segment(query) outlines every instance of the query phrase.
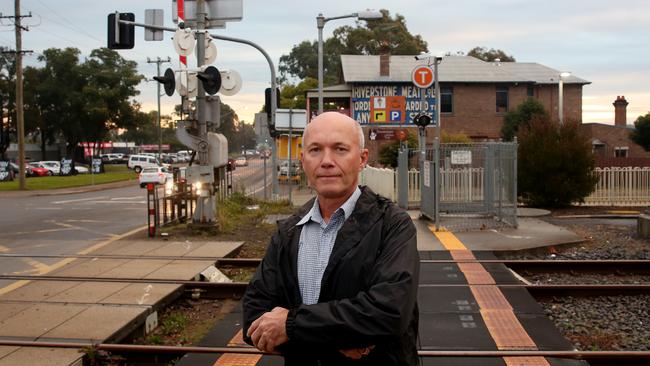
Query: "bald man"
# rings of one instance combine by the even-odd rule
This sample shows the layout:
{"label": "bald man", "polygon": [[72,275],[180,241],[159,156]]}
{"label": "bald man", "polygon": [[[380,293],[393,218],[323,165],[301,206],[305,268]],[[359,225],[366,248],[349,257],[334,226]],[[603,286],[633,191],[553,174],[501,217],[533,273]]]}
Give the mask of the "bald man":
{"label": "bald man", "polygon": [[358,175],[367,162],[369,152],[365,149],[362,129],[356,121],[338,112],[326,112],[313,119],[304,132],[301,160],[310,185],[317,193],[316,198],[306,204],[293,216],[280,222],[263,259],[248,287],[243,299],[245,341],[263,351],[284,355],[286,365],[310,366],[315,365],[418,365],[416,344],[418,328],[417,292],[419,265],[415,228],[409,216],[389,200],[376,194],[366,187],[358,187]]}

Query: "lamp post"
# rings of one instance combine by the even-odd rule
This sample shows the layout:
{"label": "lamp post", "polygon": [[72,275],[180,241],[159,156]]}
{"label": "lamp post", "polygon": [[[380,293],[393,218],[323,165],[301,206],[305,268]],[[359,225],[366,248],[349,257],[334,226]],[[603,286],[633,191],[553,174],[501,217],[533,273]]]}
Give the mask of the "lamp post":
{"label": "lamp post", "polygon": [[563,123],[563,82],[564,78],[568,77],[572,74],[569,72],[562,72],[559,74],[558,93],[559,97],[558,98],[558,114],[559,124],[562,125]]}
{"label": "lamp post", "polygon": [[371,20],[384,18],[382,12],[371,10],[367,10],[346,15],[326,18],[321,12],[317,17],[318,39],[318,114],[323,113],[323,30],[325,23],[331,20],[346,18],[356,18],[360,20]]}

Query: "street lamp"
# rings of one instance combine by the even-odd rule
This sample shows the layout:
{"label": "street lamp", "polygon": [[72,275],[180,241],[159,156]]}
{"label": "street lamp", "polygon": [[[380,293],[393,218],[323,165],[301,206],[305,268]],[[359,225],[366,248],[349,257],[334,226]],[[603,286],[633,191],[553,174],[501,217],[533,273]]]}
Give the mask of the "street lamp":
{"label": "street lamp", "polygon": [[346,18],[356,18],[360,20],[371,20],[384,18],[382,12],[371,10],[366,10],[346,15],[326,18],[325,18],[321,12],[317,17],[318,39],[318,114],[323,113],[323,30],[325,23],[331,20]]}
{"label": "street lamp", "polygon": [[571,75],[571,73],[569,72],[562,72],[559,74],[558,93],[559,91],[558,104],[558,114],[559,124],[562,125],[563,123],[563,80]]}

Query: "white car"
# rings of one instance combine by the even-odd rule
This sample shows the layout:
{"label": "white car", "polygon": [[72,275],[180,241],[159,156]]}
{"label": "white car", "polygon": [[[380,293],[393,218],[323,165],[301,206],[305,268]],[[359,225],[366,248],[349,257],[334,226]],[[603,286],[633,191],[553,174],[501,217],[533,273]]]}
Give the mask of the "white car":
{"label": "white car", "polygon": [[165,165],[161,164],[157,158],[151,156],[145,155],[139,154],[141,155],[131,155],[127,164],[129,169],[133,169],[136,173],[140,173],[144,168],[148,168],[165,167]]}
{"label": "white car", "polygon": [[235,166],[239,167],[243,167],[248,166],[248,163],[246,158],[244,157],[238,157],[235,161]]}
{"label": "white car", "polygon": [[148,168],[143,168],[139,175],[139,179],[140,187],[143,188],[149,183],[159,184],[163,185],[169,180],[173,180],[173,173],[164,167],[150,167]]}
{"label": "white car", "polygon": [[86,167],[82,165],[79,165],[75,164],[75,168],[78,174],[87,174],[89,173],[89,169]]}

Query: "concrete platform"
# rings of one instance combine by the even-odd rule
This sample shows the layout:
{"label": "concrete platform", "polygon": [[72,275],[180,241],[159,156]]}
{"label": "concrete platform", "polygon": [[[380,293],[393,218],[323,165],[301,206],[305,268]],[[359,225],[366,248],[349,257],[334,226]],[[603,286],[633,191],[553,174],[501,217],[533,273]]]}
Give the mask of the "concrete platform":
{"label": "concrete platform", "polygon": [[[0,296],[0,337],[6,339],[69,342],[110,342],[119,340],[144,323],[145,318],[158,307],[167,304],[179,295],[182,286],[170,284],[123,283],[39,280],[35,281],[25,281],[25,285]],[[204,261],[163,259],[131,259],[82,258],[73,260],[46,274],[61,276],[128,278],[146,278],[191,280],[207,267],[215,263],[213,259]],[[244,242],[171,242],[159,240],[145,241],[117,241],[99,249],[96,254],[150,255],[175,257],[189,255],[217,258],[229,256],[241,246]],[[32,348],[0,347],[0,366],[11,365],[34,365],[64,366],[75,365],[82,355],[76,350],[38,349]]]}

